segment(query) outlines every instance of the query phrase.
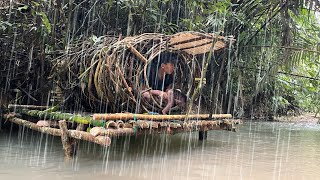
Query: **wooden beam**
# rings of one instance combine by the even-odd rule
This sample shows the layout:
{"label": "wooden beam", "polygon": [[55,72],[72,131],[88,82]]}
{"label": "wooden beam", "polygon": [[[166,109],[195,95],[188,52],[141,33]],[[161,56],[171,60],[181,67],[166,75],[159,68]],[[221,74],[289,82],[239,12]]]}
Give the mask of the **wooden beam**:
{"label": "wooden beam", "polygon": [[[42,127],[38,126],[34,123],[15,117],[13,114],[8,114],[4,116],[5,119],[13,123],[26,127],[30,129],[55,136],[61,136],[61,130],[59,129],[47,127]],[[111,140],[109,137],[105,136],[98,136],[96,137],[87,132],[74,130],[68,130],[68,135],[71,137],[76,139],[83,140],[91,142],[104,146],[108,146],[111,144]]]}
{"label": "wooden beam", "polygon": [[67,124],[65,120],[61,120],[60,122],[59,120],[59,125],[61,133],[61,141],[63,146],[65,157],[65,158],[70,159],[72,158],[73,154],[73,149],[74,149],[72,144],[72,140],[69,136],[67,126]]}

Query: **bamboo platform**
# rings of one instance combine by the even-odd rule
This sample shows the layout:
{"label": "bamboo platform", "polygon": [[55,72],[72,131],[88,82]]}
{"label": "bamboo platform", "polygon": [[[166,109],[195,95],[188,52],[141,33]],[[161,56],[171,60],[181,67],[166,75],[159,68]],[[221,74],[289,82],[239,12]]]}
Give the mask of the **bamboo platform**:
{"label": "bamboo platform", "polygon": [[[11,112],[3,116],[6,120],[18,125],[26,127],[30,129],[55,136],[61,136],[61,138],[66,157],[72,157],[74,141],[75,139],[92,142],[106,147],[111,145],[111,138],[114,137],[123,136],[161,134],[172,134],[195,131],[199,131],[199,140],[203,140],[206,139],[207,130],[220,130],[235,131],[242,122],[241,120],[235,119],[234,120],[230,114],[214,114],[210,116],[209,114],[172,115],[158,115],[126,113],[104,114],[95,114],[84,116],[77,114],[64,113],[55,111],[57,108],[50,108],[42,111],[37,109],[45,109],[42,107],[30,106],[32,110],[27,109],[29,106],[19,105],[10,105],[8,109],[15,110],[15,112]],[[24,117],[29,117],[33,121],[20,118],[21,114]],[[72,124],[78,125],[75,128],[66,128]]]}

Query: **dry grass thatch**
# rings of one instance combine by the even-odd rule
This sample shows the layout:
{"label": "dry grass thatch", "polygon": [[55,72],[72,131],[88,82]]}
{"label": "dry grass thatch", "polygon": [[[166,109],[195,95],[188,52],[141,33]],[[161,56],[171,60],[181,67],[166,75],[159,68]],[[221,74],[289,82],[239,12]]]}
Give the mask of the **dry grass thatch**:
{"label": "dry grass thatch", "polygon": [[234,40],[221,37],[217,37],[212,34],[207,34],[195,32],[183,32],[173,35],[166,35],[154,33],[148,33],[137,36],[123,38],[105,37],[94,43],[86,41],[69,48],[69,51],[54,61],[56,62],[52,75],[66,94],[70,94],[75,93],[74,88],[80,86],[82,94],[91,106],[106,104],[113,112],[126,111],[158,111],[164,107],[160,102],[154,99],[154,103],[150,104],[141,97],[141,78],[147,78],[146,68],[161,52],[167,51],[177,53],[179,57],[179,61],[176,69],[175,88],[181,89],[187,96],[191,96],[196,86],[194,79],[201,76],[201,61],[204,59],[202,54],[212,51],[217,51],[224,48],[226,43]]}

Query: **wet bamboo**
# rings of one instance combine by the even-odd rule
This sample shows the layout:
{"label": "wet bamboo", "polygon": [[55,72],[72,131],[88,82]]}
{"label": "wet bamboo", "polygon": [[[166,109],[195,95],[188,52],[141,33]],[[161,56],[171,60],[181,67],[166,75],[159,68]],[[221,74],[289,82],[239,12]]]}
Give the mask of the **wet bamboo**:
{"label": "wet bamboo", "polygon": [[37,110],[26,110],[22,109],[18,111],[20,112],[20,113],[35,117],[41,118],[41,119],[60,120],[65,120],[71,122],[75,122],[81,124],[90,124],[94,126],[102,126],[104,125],[104,121],[93,121],[92,117],[88,116],[83,116],[74,114],[58,112],[41,111]]}
{"label": "wet bamboo", "polygon": [[109,136],[115,136],[130,135],[134,134],[134,128],[129,128],[113,129],[107,129],[100,127],[95,127],[90,130],[90,134],[94,136],[104,135]]}
{"label": "wet bamboo", "polygon": [[[143,114],[123,113],[117,113],[115,114],[93,114],[93,120],[131,120],[135,119],[146,120],[160,121],[165,120],[176,120],[195,119],[209,119],[211,115],[207,114],[199,114],[179,115],[155,115]],[[232,118],[232,115],[230,114],[212,114],[212,119],[219,119]]]}
{"label": "wet bamboo", "polygon": [[152,134],[157,134],[162,133],[173,134],[185,132],[198,131],[201,129],[206,129],[202,131],[215,130],[230,130],[228,129],[223,128],[224,126],[217,125],[215,126],[208,126],[210,125],[203,127],[199,127],[197,128],[194,126],[190,128],[183,128],[182,126],[178,127],[169,126],[158,128],[152,128],[142,129],[137,127],[127,128],[112,129],[108,128],[107,129],[100,127],[95,127],[90,130],[90,134],[94,136],[107,136],[111,137],[118,136],[124,136],[128,135],[129,136],[133,135]]}
{"label": "wet bamboo", "polygon": [[[236,128],[235,125],[243,123],[239,120],[227,120],[205,121],[195,121],[181,122],[183,121],[177,122],[155,122],[145,121],[139,120],[141,121],[125,123],[124,128],[116,128],[118,129],[111,128],[95,127],[90,130],[90,134],[94,136],[100,136],[105,135],[110,137],[115,136],[136,135],[147,134],[164,133],[173,134],[183,132],[197,131],[220,130],[227,130],[232,131]],[[126,125],[128,124],[133,124],[130,126]]]}
{"label": "wet bamboo", "polygon": [[[42,127],[38,126],[34,123],[15,117],[13,117],[15,116],[10,114],[3,117],[13,123],[26,127],[30,129],[55,136],[61,136],[61,130],[59,129],[47,127]],[[96,137],[87,132],[74,130],[68,130],[68,135],[73,138],[81,140],[83,140],[91,142],[104,146],[108,146],[111,144],[111,140],[109,137],[105,136],[98,136]]]}
{"label": "wet bamboo", "polygon": [[48,109],[48,106],[43,106],[29,105],[25,105],[13,104],[9,104],[8,107],[9,110],[20,109],[28,109],[32,110],[30,109],[37,110],[43,110]]}
{"label": "wet bamboo", "polygon": [[[100,127],[95,127],[90,130],[90,134],[94,136],[107,136],[111,137],[120,136],[130,136],[135,135],[152,134],[169,133],[168,128],[170,127],[154,129],[150,129],[152,128],[145,129],[141,129],[137,127],[129,128],[112,129],[108,128],[107,129]],[[187,131],[182,131],[185,132]]]}

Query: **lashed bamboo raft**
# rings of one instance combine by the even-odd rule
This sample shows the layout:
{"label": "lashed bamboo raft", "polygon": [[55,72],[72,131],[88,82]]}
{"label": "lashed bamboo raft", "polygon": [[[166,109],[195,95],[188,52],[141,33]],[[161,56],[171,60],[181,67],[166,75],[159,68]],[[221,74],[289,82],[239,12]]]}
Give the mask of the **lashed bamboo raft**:
{"label": "lashed bamboo raft", "polygon": [[[68,134],[73,138],[80,139],[93,142],[102,145],[110,145],[109,139],[101,140],[101,137],[96,139],[95,137],[100,136],[106,136],[110,137],[114,136],[131,135],[147,134],[158,133],[167,133],[172,134],[182,132],[187,132],[200,130],[204,131],[213,130],[222,130],[235,131],[236,127],[235,125],[243,123],[240,120],[228,119],[222,119],[220,120],[198,120],[180,121],[176,120],[172,121],[166,121],[160,122],[144,120],[132,120],[124,122],[121,120],[114,121],[110,120],[106,121],[104,127],[95,127],[90,130],[90,135],[89,133],[77,130],[69,130]],[[61,133],[59,129],[47,127],[52,123],[48,122],[45,126],[41,125],[16,117],[12,114],[4,117],[8,120],[16,124],[30,128],[30,129],[56,136],[61,136]]]}
{"label": "lashed bamboo raft", "polygon": [[[94,114],[90,116],[84,116],[77,114],[64,113],[60,112],[56,112],[57,108],[55,107],[42,111],[38,110],[29,110],[25,108],[38,109],[44,109],[40,106],[9,105],[9,109],[16,111],[5,115],[4,118],[8,121],[18,125],[26,127],[30,129],[55,136],[61,136],[61,139],[66,158],[71,158],[75,150],[74,146],[76,142],[74,139],[82,140],[92,142],[104,146],[109,146],[111,143],[111,138],[117,136],[127,136],[147,134],[158,134],[162,133],[167,134],[172,134],[184,132],[199,131],[199,140],[200,138],[200,132],[205,133],[210,130],[222,130],[235,131],[238,125],[242,123],[241,120],[234,120],[230,114],[221,114],[217,115],[213,114],[211,118],[209,114],[192,114],[188,116],[184,115],[157,115],[135,114],[126,113],[110,114]],[[67,129],[67,122],[70,124],[77,124],[77,129]],[[32,117],[32,122],[18,117],[22,115],[25,117]],[[90,128],[84,128],[84,124],[94,126]]]}
{"label": "lashed bamboo raft", "polygon": [[[208,114],[193,114],[188,116],[186,115],[157,115],[135,114],[128,113],[106,114],[94,114],[90,116],[83,116],[78,114],[74,114],[58,112],[54,112],[55,108],[51,108],[43,111],[37,110],[30,110],[24,109],[29,106],[9,105],[12,107],[18,108],[16,112],[30,117],[37,118],[36,123],[31,122],[17,117],[15,113],[8,114],[5,118],[12,122],[43,133],[47,133],[56,136],[60,136],[61,134],[60,130],[49,126],[57,126],[56,121],[65,120],[70,123],[85,124],[90,124],[94,126],[90,131],[90,133],[79,130],[69,130],[69,135],[73,138],[78,139],[84,138],[84,140],[91,141],[103,145],[109,145],[109,142],[101,142],[101,138],[97,139],[93,138],[101,135],[110,137],[114,136],[129,135],[136,135],[148,133],[169,133],[171,134],[181,132],[187,132],[199,130],[205,131],[221,129],[233,131],[236,129],[236,124],[241,124],[241,120],[234,120],[230,114],[213,114],[211,118]],[[30,106],[30,108],[34,108],[34,106]],[[41,109],[43,107],[36,107]]]}

